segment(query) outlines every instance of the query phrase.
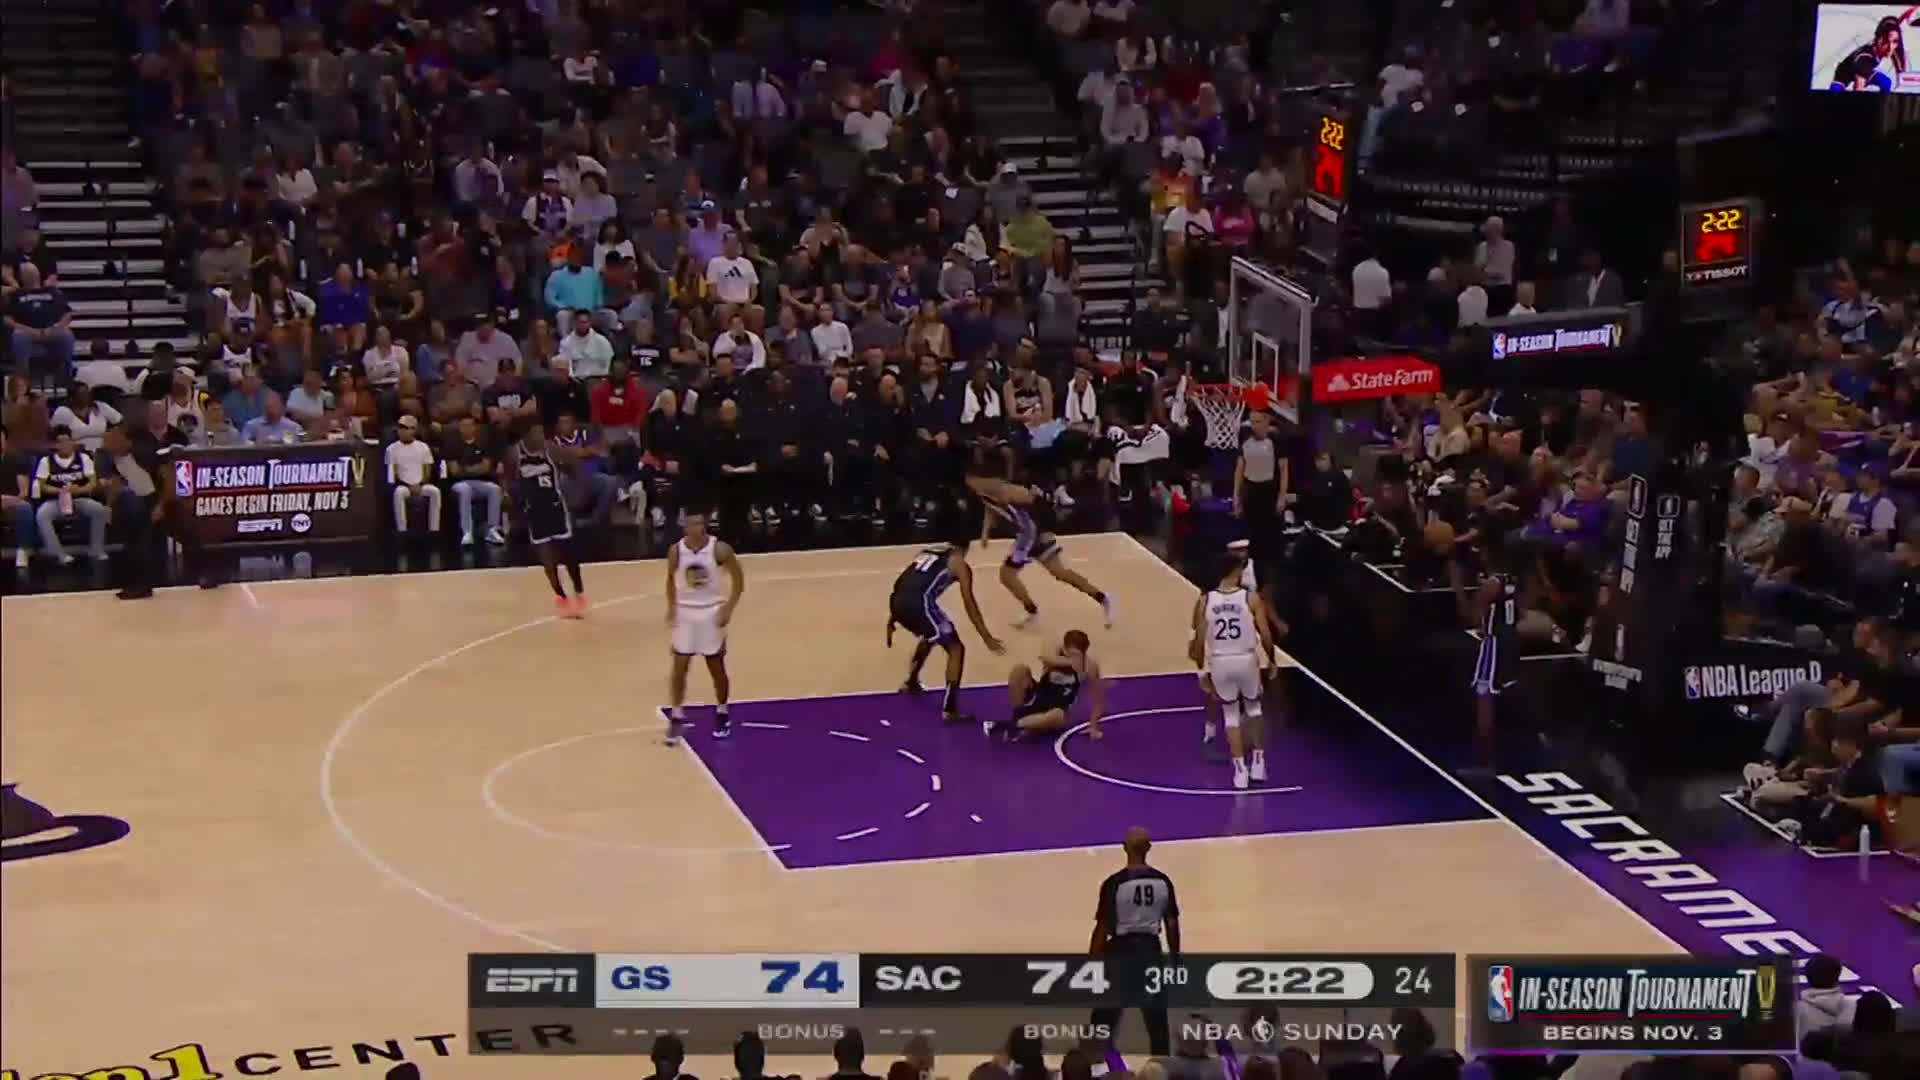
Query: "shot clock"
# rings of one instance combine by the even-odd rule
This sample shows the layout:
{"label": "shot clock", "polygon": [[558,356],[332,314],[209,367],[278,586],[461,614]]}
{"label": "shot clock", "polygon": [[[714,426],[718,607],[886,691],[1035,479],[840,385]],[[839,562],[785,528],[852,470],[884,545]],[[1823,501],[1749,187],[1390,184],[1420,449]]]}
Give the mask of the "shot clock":
{"label": "shot clock", "polygon": [[1762,212],[1759,200],[1741,199],[1682,206],[1680,213],[1680,256],[1682,284],[1689,289],[1722,288],[1743,285],[1753,280],[1755,266],[1756,244],[1755,232]]}
{"label": "shot clock", "polygon": [[1328,111],[1321,113],[1313,130],[1303,247],[1310,254],[1330,265],[1337,258],[1342,222],[1349,207],[1352,144],[1358,137],[1358,129],[1352,125],[1344,112]]}
{"label": "shot clock", "polygon": [[1335,220],[1348,203],[1348,157],[1349,125],[1342,114],[1323,114],[1319,119],[1313,150],[1310,190],[1315,201],[1321,204],[1326,216]]}

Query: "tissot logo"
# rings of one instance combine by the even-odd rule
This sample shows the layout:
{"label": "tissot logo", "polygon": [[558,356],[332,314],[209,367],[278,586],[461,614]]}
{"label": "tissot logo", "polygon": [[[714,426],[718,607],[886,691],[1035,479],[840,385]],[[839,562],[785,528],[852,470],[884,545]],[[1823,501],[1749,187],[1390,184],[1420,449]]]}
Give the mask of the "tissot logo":
{"label": "tissot logo", "polygon": [[1743,280],[1749,277],[1750,267],[1744,263],[1736,265],[1689,269],[1684,276],[1686,283],[1691,284],[1722,283]]}

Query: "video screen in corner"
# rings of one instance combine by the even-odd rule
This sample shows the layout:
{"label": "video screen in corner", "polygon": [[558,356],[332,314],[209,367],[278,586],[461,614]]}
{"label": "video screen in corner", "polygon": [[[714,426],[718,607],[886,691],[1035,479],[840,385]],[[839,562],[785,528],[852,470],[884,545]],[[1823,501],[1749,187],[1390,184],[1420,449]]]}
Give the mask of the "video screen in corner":
{"label": "video screen in corner", "polygon": [[1920,60],[1920,4],[1829,3],[1818,6],[1810,85],[1815,91],[1920,94],[1920,69],[1913,66],[1913,60]]}

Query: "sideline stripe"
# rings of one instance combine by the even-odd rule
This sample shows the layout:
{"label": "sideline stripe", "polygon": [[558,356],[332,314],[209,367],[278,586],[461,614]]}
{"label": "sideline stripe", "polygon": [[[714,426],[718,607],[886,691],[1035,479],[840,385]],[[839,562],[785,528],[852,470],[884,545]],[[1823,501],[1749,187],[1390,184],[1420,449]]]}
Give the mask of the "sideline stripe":
{"label": "sideline stripe", "polygon": [[[1521,825],[1494,807],[1491,803],[1311,669],[1292,660],[1300,671],[1362,718],[1379,730],[1408,753],[1444,778],[1485,810],[1489,816],[1508,825],[1533,845],[1559,863],[1568,871],[1615,907],[1646,927],[1680,953],[1688,953],[1687,949],[1638,912],[1623,899],[1586,874]],[[1174,567],[1129,534],[1128,539],[1144,558],[1197,593],[1199,589]]]}

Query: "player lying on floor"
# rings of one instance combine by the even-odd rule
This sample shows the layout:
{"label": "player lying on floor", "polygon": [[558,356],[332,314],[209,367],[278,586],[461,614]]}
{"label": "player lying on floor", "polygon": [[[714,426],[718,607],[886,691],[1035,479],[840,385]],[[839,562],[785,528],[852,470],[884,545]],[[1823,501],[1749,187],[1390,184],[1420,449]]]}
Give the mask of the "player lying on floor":
{"label": "player lying on floor", "polygon": [[1100,722],[1104,714],[1104,691],[1097,664],[1090,656],[1090,639],[1083,631],[1071,630],[1064,635],[1058,652],[1040,656],[1038,672],[1024,665],[1013,667],[1008,684],[1011,711],[1008,718],[1000,722],[984,721],[983,732],[1013,741],[1030,734],[1049,734],[1067,729],[1073,706],[1086,688],[1090,703],[1087,734],[1094,739],[1101,738]]}

